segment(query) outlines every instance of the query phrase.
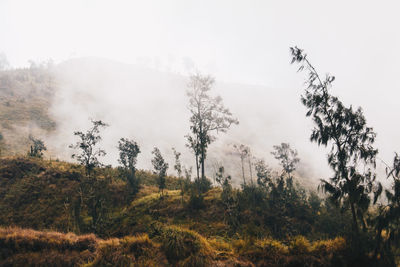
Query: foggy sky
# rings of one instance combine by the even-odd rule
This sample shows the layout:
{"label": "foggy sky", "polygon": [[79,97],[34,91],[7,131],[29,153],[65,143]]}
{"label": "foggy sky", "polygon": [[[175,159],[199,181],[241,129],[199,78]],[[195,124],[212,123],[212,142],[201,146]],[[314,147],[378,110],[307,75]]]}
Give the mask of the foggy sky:
{"label": "foggy sky", "polygon": [[[275,100],[274,106],[281,96],[288,97],[279,103],[279,114],[272,115],[270,108],[261,113],[281,121],[292,118],[303,111],[298,99],[303,88],[304,74],[296,73],[296,68],[289,64],[288,46],[296,45],[307,50],[310,59],[321,74],[328,72],[336,76],[332,92],[340,97],[344,103],[363,107],[369,125],[373,126],[378,135],[376,144],[380,151],[380,158],[390,162],[394,151],[400,151],[400,129],[397,123],[397,104],[400,90],[400,70],[398,66],[400,55],[397,51],[400,43],[400,18],[397,14],[400,7],[399,1],[251,1],[162,1],[50,1],[1,1],[0,2],[0,51],[6,54],[12,66],[26,66],[28,59],[41,60],[52,58],[58,63],[72,58],[92,56],[106,58],[126,63],[143,65],[165,72],[185,74],[195,69],[214,75],[219,82],[263,86],[270,89],[256,93],[253,87],[239,86],[237,90],[248,90],[259,95],[258,99]],[[290,141],[295,145],[300,142],[295,137],[307,138],[312,124],[309,120],[293,120],[295,127],[289,132],[287,126],[280,128],[278,123],[263,134],[267,140],[272,134],[280,135],[282,141]],[[222,96],[230,103],[230,94],[227,90]],[[139,94],[136,98],[147,97]],[[259,132],[257,128],[250,131]]]}

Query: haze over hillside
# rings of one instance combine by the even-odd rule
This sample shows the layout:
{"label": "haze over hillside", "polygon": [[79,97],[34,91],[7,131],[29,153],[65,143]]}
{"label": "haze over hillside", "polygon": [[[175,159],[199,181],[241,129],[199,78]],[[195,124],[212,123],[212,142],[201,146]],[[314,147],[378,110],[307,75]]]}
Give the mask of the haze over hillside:
{"label": "haze over hillside", "polygon": [[[171,147],[175,147],[183,153],[184,163],[188,166],[194,166],[193,154],[185,146],[186,141],[184,137],[189,131],[189,112],[187,108],[188,100],[186,95],[188,76],[149,69],[98,58],[82,58],[67,61],[58,65],[55,70],[57,88],[52,107],[50,111],[57,122],[57,130],[47,141],[54,156],[68,160],[72,151],[67,146],[75,141],[73,131],[86,129],[89,125],[89,118],[100,119],[111,125],[104,130],[102,145],[107,150],[106,163],[116,165],[118,156],[116,146],[120,137],[128,137],[138,141],[142,152],[138,157],[139,168],[151,168],[151,151],[154,146],[158,146],[171,162],[173,157]],[[299,91],[269,88],[261,86],[224,83],[217,78],[216,86],[212,89],[212,94],[222,96],[224,103],[239,120],[239,125],[233,127],[225,134],[219,134],[217,142],[211,145],[208,160],[209,165],[217,158],[227,167],[229,173],[239,177],[237,170],[239,159],[232,148],[233,143],[249,144],[255,157],[265,157],[271,166],[278,166],[270,153],[273,145],[283,142],[288,142],[300,152],[301,164],[298,173],[307,178],[317,179],[328,172],[325,162],[325,152],[309,144],[308,138],[310,122],[305,118],[303,108],[299,100]],[[318,170],[310,165],[321,166]]]}
{"label": "haze over hillside", "polygon": [[[42,103],[45,113],[36,115],[45,122],[37,121],[31,114],[22,121],[14,120],[17,136],[8,130],[3,130],[9,150],[24,151],[30,146],[25,140],[16,138],[22,135],[26,138],[30,134],[45,137],[49,149],[48,156],[71,161],[72,150],[67,147],[76,140],[73,135],[74,131],[87,129],[90,124],[89,118],[100,119],[111,125],[104,130],[102,145],[107,152],[104,163],[117,165],[118,152],[116,147],[118,140],[122,137],[134,138],[140,144],[142,153],[138,157],[139,168],[151,169],[151,151],[154,146],[160,147],[172,166],[172,147],[183,153],[183,161],[186,166],[194,166],[193,156],[186,146],[185,136],[189,131],[189,112],[187,108],[188,100],[186,95],[188,75],[163,71],[101,58],[87,57],[72,59],[61,63],[39,75],[39,83],[35,84],[27,80],[23,82],[16,80],[15,76],[28,75],[29,69],[17,69],[11,78],[15,83],[10,85],[15,92],[15,104],[22,94],[35,94],[33,105],[26,107],[22,105],[16,106],[24,109],[37,108],[35,103]],[[239,120],[239,125],[233,127],[225,134],[219,134],[216,142],[211,145],[206,164],[211,165],[218,159],[235,179],[240,180],[241,174],[238,168],[240,161],[232,148],[232,144],[242,143],[250,146],[255,157],[265,159],[270,166],[277,167],[277,163],[270,153],[273,145],[283,142],[288,142],[298,150],[301,160],[298,173],[306,183],[330,176],[331,172],[326,163],[326,150],[310,143],[308,138],[313,123],[305,117],[305,110],[300,102],[301,86],[296,89],[276,88],[254,85],[226,83],[216,78],[216,82],[211,94],[221,96],[225,104]],[[366,98],[359,97],[359,102],[367,105],[364,109],[369,123],[378,133],[377,146],[380,150],[380,156],[378,160],[378,172],[383,176],[385,166],[380,160],[390,159],[394,150],[395,140],[386,138],[394,135],[388,125],[379,120],[379,114],[371,113],[374,107]],[[4,107],[10,96],[3,89]],[[43,124],[55,123],[56,127],[42,129]],[[19,110],[13,114],[24,114],[35,111]],[[213,168],[208,168],[210,177],[214,174]],[[40,78],[40,75],[48,76],[52,78]],[[357,101],[353,101],[354,106],[358,106]],[[171,166],[169,173],[174,172]]]}

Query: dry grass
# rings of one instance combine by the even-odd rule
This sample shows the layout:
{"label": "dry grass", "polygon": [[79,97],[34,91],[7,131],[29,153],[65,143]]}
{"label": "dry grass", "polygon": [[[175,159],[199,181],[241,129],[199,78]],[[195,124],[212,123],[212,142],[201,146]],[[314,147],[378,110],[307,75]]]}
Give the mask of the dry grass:
{"label": "dry grass", "polygon": [[28,229],[24,229],[12,227],[0,228],[0,265],[17,266],[21,266],[21,262],[25,266],[76,266],[82,263],[87,262],[93,259],[97,248],[98,239],[93,234],[89,235],[78,236],[72,233],[64,234],[56,232],[41,232]]}
{"label": "dry grass", "polygon": [[54,232],[43,232],[12,227],[0,228],[0,266],[4,265],[19,266],[20,263],[24,262],[24,266],[76,266],[80,265],[87,266],[166,266],[168,263],[158,244],[150,240],[147,235],[142,235],[126,237],[119,239],[116,238],[104,240],[97,238],[92,234],[79,236],[71,233],[65,234]]}

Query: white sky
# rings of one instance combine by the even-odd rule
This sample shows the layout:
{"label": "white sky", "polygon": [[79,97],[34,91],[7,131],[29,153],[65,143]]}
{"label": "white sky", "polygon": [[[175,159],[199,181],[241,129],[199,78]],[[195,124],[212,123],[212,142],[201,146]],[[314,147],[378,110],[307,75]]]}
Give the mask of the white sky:
{"label": "white sky", "polygon": [[292,84],[293,70],[289,65],[288,47],[295,45],[305,48],[321,70],[334,73],[348,84],[363,85],[363,79],[369,78],[368,84],[395,76],[398,72],[397,63],[399,56],[396,50],[399,46],[400,4],[396,1],[325,1],[321,0],[283,1],[228,0],[194,1],[187,0],[127,1],[75,0],[71,1],[40,0],[36,1],[0,0],[0,51],[4,52],[13,66],[24,66],[29,59],[40,60],[52,58],[58,62],[74,56],[99,56],[136,64],[139,58],[151,58],[153,66],[157,60],[164,64],[182,65],[182,58],[190,57],[200,70],[211,72],[221,80],[265,85],[276,87],[298,86],[297,80]]}
{"label": "white sky", "polygon": [[0,50],[6,54],[12,66],[25,66],[29,59],[40,60],[51,58],[58,62],[74,57],[93,56],[109,58],[127,63],[146,63],[159,68],[183,72],[183,58],[190,58],[199,70],[213,74],[219,80],[250,84],[258,84],[279,90],[291,90],[299,97],[304,76],[296,73],[296,68],[290,65],[289,46],[298,45],[308,52],[310,59],[321,73],[330,72],[337,77],[334,86],[335,93],[341,97],[345,103],[363,107],[368,121],[378,133],[378,145],[384,152],[383,156],[388,162],[395,151],[400,151],[400,129],[398,125],[398,99],[400,95],[400,70],[398,66],[400,41],[400,1],[377,1],[355,0],[351,1],[297,0],[290,1],[250,0],[211,0],[193,1],[189,0],[129,1],[71,0],[66,1],[44,0],[30,1],[0,0]]}

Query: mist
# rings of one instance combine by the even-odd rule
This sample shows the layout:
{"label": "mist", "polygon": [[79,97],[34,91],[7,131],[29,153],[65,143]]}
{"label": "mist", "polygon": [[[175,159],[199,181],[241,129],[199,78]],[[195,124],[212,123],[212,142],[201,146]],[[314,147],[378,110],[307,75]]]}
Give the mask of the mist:
{"label": "mist", "polygon": [[312,122],[305,117],[305,111],[299,99],[303,89],[304,74],[296,73],[296,68],[290,65],[288,47],[296,45],[305,49],[321,74],[328,72],[337,77],[331,92],[339,96],[346,105],[362,106],[369,125],[378,133],[376,146],[379,150],[378,171],[384,181],[384,166],[380,160],[390,162],[395,151],[400,150],[400,128],[395,124],[400,83],[397,78],[399,74],[397,49],[400,39],[397,29],[399,4],[395,1],[386,1],[384,6],[371,1],[338,1],[328,7],[319,1],[312,0],[295,3],[272,1],[207,1],[200,3],[179,0],[166,3],[162,1],[118,1],[112,5],[104,1],[70,1],[66,2],[48,1],[1,1],[0,6],[0,33],[4,41],[0,47],[13,67],[24,67],[30,59],[37,60],[54,59],[57,88],[50,108],[57,124],[56,132],[46,137],[51,157],[69,160],[72,152],[67,146],[75,141],[73,131],[88,129],[91,118],[103,120],[111,125],[104,130],[102,146],[107,150],[104,163],[116,165],[118,154],[116,146],[120,137],[132,138],[140,144],[142,152],[139,156],[139,168],[150,168],[150,151],[157,145],[172,163],[172,146],[183,153],[185,166],[193,165],[193,157],[185,145],[184,135],[189,132],[186,87],[189,74],[195,71],[213,75],[217,82],[212,93],[223,98],[225,104],[240,121],[239,125],[231,127],[227,134],[218,135],[218,140],[209,147],[208,164],[215,159],[222,160],[232,176],[241,177],[234,167],[240,158],[230,155],[232,143],[242,143],[250,146],[255,157],[264,157],[273,168],[279,167],[270,153],[273,145],[288,141],[299,153],[301,163],[298,169],[299,176],[316,181],[331,174],[326,162],[327,150],[309,142],[309,138]]}
{"label": "mist", "polygon": [[[98,58],[84,58],[67,61],[57,66],[54,73],[57,87],[50,111],[57,123],[57,130],[47,138],[51,156],[68,161],[73,151],[67,147],[76,140],[73,132],[78,130],[83,131],[90,127],[90,118],[104,121],[110,125],[102,133],[103,140],[100,145],[108,152],[103,161],[107,164],[117,165],[118,154],[117,145],[119,139],[123,137],[131,138],[139,143],[142,152],[138,158],[138,168],[151,169],[151,151],[155,146],[159,147],[171,166],[169,173],[174,174],[172,146],[182,153],[183,162],[187,167],[194,166],[194,156],[186,146],[186,134],[190,132],[187,90],[188,76],[155,70]],[[254,156],[258,158],[265,158],[271,167],[278,168],[277,162],[270,153],[273,145],[288,142],[299,151],[301,162],[298,172],[307,184],[327,175],[329,169],[321,167],[315,168],[311,166],[325,166],[325,152],[309,144],[308,138],[310,124],[304,115],[304,110],[300,103],[298,94],[283,89],[277,90],[262,86],[229,83],[217,81],[210,94],[222,96],[224,103],[239,120],[239,125],[234,125],[225,133],[216,134],[217,141],[211,144],[207,159],[209,178],[213,175],[212,163],[218,161],[224,165],[228,173],[232,175],[236,183],[241,182],[240,166],[240,158],[234,153],[233,144],[244,144],[250,147]]]}

